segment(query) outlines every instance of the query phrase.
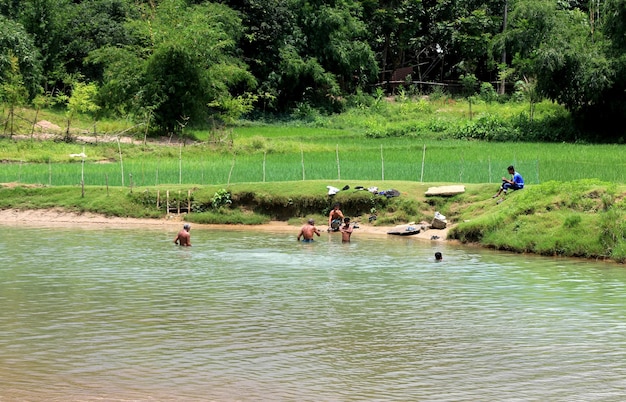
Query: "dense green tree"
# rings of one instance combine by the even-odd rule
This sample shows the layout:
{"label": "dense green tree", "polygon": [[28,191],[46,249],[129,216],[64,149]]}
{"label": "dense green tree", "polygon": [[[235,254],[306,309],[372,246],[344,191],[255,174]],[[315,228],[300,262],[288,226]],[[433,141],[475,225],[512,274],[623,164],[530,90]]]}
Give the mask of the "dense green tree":
{"label": "dense green tree", "polygon": [[[302,94],[305,100],[317,105],[326,102],[330,108],[340,94],[354,91],[357,87],[370,85],[376,82],[378,70],[374,54],[366,40],[366,26],[360,19],[361,9],[358,3],[347,1],[326,2],[320,1],[294,0],[298,29],[294,32],[292,44],[281,53],[281,65],[289,70],[287,79],[302,81],[291,85],[291,99],[298,99],[298,95]],[[298,79],[299,73],[304,74]]]}
{"label": "dense green tree", "polygon": [[153,115],[155,125],[169,132],[179,132],[184,125],[201,123],[210,113],[209,103],[230,94],[231,88],[254,88],[256,81],[236,55],[237,40],[242,33],[241,21],[234,11],[223,5],[210,3],[188,6],[184,0],[165,0],[153,9],[147,9],[144,20],[136,20],[129,25],[129,30],[137,39],[133,46],[106,47],[92,52],[88,60],[105,65],[100,98],[107,109],[139,115],[147,112]]}
{"label": "dense green tree", "polygon": [[132,44],[136,41],[126,23],[129,19],[138,17],[138,11],[133,4],[125,0],[88,0],[77,3],[71,8],[71,12],[67,19],[67,25],[61,40],[64,46],[60,50],[60,56],[64,61],[65,70],[71,74],[80,73],[86,80],[99,80],[102,76],[102,70],[92,63],[85,63],[85,59],[91,51],[109,46],[116,46],[120,47]]}
{"label": "dense green tree", "polygon": [[[70,96],[75,80],[98,84],[97,102],[106,112],[152,119],[162,130],[177,131],[185,124],[202,124],[210,117],[231,120],[255,107],[282,112],[304,105],[339,110],[346,95],[363,90],[372,90],[398,67],[414,67],[413,79],[460,82],[461,77],[473,77],[484,84],[505,76],[510,80],[532,85],[532,100],[543,95],[566,106],[580,122],[609,133],[613,126],[626,126],[626,0],[608,0],[602,3],[571,0],[552,2],[541,0],[214,0],[218,1],[186,0],[135,1],[123,0],[0,0],[0,76],[16,71],[11,65],[12,56],[16,60],[19,74],[30,99],[42,92]],[[608,138],[624,136],[616,129],[603,137]]]}
{"label": "dense green tree", "polygon": [[368,38],[370,45],[375,52],[383,73],[381,78],[388,79],[393,71],[397,68],[416,63],[414,57],[424,45],[422,32],[425,13],[423,2],[419,0],[386,0],[382,1],[366,0],[361,2],[363,7],[363,19],[366,24],[369,33]]}
{"label": "dense green tree", "polygon": [[[40,91],[43,78],[41,60],[39,51],[35,45],[32,36],[28,34],[20,23],[8,19],[0,14],[0,77],[5,77],[9,74],[14,74],[16,66],[24,86],[28,92],[28,96],[31,100]],[[17,62],[17,66],[13,65]]]}
{"label": "dense green tree", "polygon": [[504,48],[511,58],[510,62],[516,73],[510,78],[519,79],[536,74],[534,63],[539,49],[546,40],[552,35],[552,31],[557,23],[557,8],[556,3],[548,2],[541,0],[521,0],[512,3],[506,30],[500,34],[495,36],[492,42],[495,55],[499,55]]}
{"label": "dense green tree", "polygon": [[[295,39],[294,32],[297,32],[296,15],[293,9],[291,0],[234,0],[223,2],[240,13],[244,30],[243,34],[238,41],[242,59],[249,65],[250,71],[259,82],[257,90],[259,105],[264,111],[271,110],[281,110],[287,107],[288,103],[287,98],[293,94],[283,83],[288,83],[283,77],[282,66],[284,62],[282,55],[287,47],[293,47]],[[297,99],[301,100],[299,93]]]}
{"label": "dense green tree", "polygon": [[605,45],[603,41],[592,41],[590,35],[590,29],[587,16],[579,11],[568,11],[557,12],[557,19],[560,29],[553,29],[550,35],[537,51],[534,66],[537,78],[538,89],[548,97],[564,105],[573,112],[577,112],[590,105],[598,102],[603,91],[612,86],[614,74],[610,61],[604,56]]}
{"label": "dense green tree", "polygon": [[103,72],[100,89],[98,93],[97,102],[105,111],[119,116],[142,115],[145,93],[142,89],[145,73],[145,60],[140,57],[139,52],[129,48],[104,47],[91,52],[86,61],[103,67]]}
{"label": "dense green tree", "polygon": [[35,45],[39,50],[42,60],[42,67],[45,80],[44,84],[46,92],[52,92],[56,89],[62,88],[66,80],[67,74],[64,65],[68,62],[62,58],[63,38],[68,28],[68,18],[71,13],[72,3],[68,0],[24,0],[19,3],[20,11],[19,19],[27,31],[33,38]]}
{"label": "dense green tree", "polygon": [[251,70],[259,80],[258,98],[265,106],[279,110],[287,110],[302,102],[332,110],[339,106],[338,100],[341,94],[353,92],[357,87],[370,85],[376,82],[378,69],[374,55],[367,41],[366,25],[360,19],[361,8],[359,2],[347,1],[267,0],[244,0],[243,2],[233,1],[225,2],[242,13],[246,32],[240,41],[244,59],[251,65]]}
{"label": "dense green tree", "polygon": [[153,107],[156,124],[169,132],[176,132],[185,126],[187,120],[201,115],[209,100],[204,89],[209,85],[204,80],[202,70],[187,48],[170,46],[163,46],[158,48],[148,60],[146,68],[144,91],[145,95],[144,101],[146,105]]}
{"label": "dense green tree", "polygon": [[4,76],[0,82],[0,100],[6,103],[8,107],[8,117],[5,126],[5,132],[6,132],[7,125],[9,129],[10,135],[14,135],[14,126],[15,108],[25,103],[28,94],[23,82],[22,76],[19,70],[18,60],[11,51],[8,52],[9,64],[9,68],[4,71]]}
{"label": "dense green tree", "polygon": [[90,114],[94,115],[100,108],[95,102],[97,95],[97,88],[95,84],[91,83],[87,84],[82,82],[77,82],[72,85],[71,97],[70,95],[67,99],[67,107],[66,116],[67,122],[65,140],[69,142],[71,139],[70,129],[73,119],[79,114]]}
{"label": "dense green tree", "polygon": [[[584,107],[580,116],[583,124],[588,129],[593,129],[600,132],[604,139],[626,141],[626,133],[624,129],[626,125],[626,0],[608,0],[602,9],[598,9],[597,23],[600,28],[600,33],[607,39],[609,44],[606,49],[607,60],[604,61],[613,69],[612,84],[604,89],[597,97],[595,102]],[[602,11],[604,20],[598,17]]]}
{"label": "dense green tree", "polygon": [[[527,0],[514,2],[509,29],[498,39],[504,41],[514,56],[512,64],[520,76],[536,83],[537,92],[567,107],[579,121],[584,121],[591,126],[600,127],[608,116],[607,111],[611,109],[609,94],[613,91],[618,76],[614,62],[608,55],[608,43],[601,34],[594,34],[587,14],[579,9],[573,9],[542,1]],[[614,124],[614,119],[609,119],[610,125]]]}

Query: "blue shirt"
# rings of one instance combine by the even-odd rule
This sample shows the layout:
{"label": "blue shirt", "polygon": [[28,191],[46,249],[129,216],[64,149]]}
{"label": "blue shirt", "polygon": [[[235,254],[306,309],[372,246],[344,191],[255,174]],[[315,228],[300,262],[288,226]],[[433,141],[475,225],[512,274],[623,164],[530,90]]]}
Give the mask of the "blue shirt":
{"label": "blue shirt", "polygon": [[523,188],[524,186],[524,181],[521,175],[517,172],[515,172],[512,179],[514,183],[518,185],[518,187]]}

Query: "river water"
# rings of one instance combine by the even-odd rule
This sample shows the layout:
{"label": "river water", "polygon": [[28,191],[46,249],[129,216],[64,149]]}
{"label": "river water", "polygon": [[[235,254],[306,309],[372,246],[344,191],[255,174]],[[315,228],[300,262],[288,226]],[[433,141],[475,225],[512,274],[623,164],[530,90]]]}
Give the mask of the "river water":
{"label": "river water", "polygon": [[[626,269],[622,265],[518,255],[417,240],[409,237],[365,237],[356,230],[351,244],[342,244],[337,236],[324,234],[315,244],[296,243],[294,234],[192,230],[193,248],[180,248],[171,244],[175,232],[115,229],[20,228],[0,226],[0,401],[495,401],[569,401],[578,400],[623,401],[626,397]],[[434,263],[433,252],[442,251],[445,261]]]}

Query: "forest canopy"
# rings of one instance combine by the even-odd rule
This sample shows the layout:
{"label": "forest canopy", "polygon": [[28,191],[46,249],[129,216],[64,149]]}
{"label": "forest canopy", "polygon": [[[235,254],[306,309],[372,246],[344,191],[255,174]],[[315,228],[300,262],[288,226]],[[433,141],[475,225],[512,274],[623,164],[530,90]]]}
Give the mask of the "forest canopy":
{"label": "forest canopy", "polygon": [[427,94],[437,87],[468,96],[491,87],[503,101],[521,87],[531,102],[546,98],[565,106],[579,126],[606,142],[622,137],[626,119],[626,0],[595,2],[540,0],[391,0],[232,0],[212,1],[184,0],[137,1],[121,0],[0,0],[0,98],[9,107],[37,102],[68,103],[77,88],[90,88],[90,92],[80,91],[90,113],[148,121],[161,132],[178,132],[188,124],[198,126],[231,122],[248,113],[287,114],[310,108],[329,113],[342,111],[354,95],[390,93],[399,88]]}

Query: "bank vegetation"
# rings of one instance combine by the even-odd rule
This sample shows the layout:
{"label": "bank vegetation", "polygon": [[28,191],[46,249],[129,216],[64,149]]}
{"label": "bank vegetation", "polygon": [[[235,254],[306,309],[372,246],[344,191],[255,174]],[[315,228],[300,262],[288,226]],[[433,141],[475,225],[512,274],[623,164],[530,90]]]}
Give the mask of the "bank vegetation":
{"label": "bank vegetation", "polygon": [[[623,263],[626,259],[626,186],[588,179],[565,182],[552,181],[532,185],[508,195],[504,201],[499,203],[491,197],[497,188],[497,184],[467,184],[465,193],[449,197],[428,197],[424,194],[429,187],[446,183],[419,183],[411,181],[370,181],[350,182],[302,181],[271,183],[240,183],[227,186],[211,185],[190,187],[177,185],[128,188],[97,186],[54,186],[3,184],[0,188],[0,209],[40,209],[57,208],[74,212],[91,212],[110,216],[163,219],[168,216],[184,214],[185,220],[198,223],[241,224],[262,224],[274,220],[288,221],[297,226],[310,216],[323,223],[334,202],[341,202],[344,213],[363,225],[388,226],[410,222],[431,222],[436,211],[444,214],[452,228],[449,232],[449,239],[512,252],[609,260]],[[388,198],[368,191],[369,187],[399,190],[400,196]],[[329,184],[345,189],[330,197],[326,188]]]}

